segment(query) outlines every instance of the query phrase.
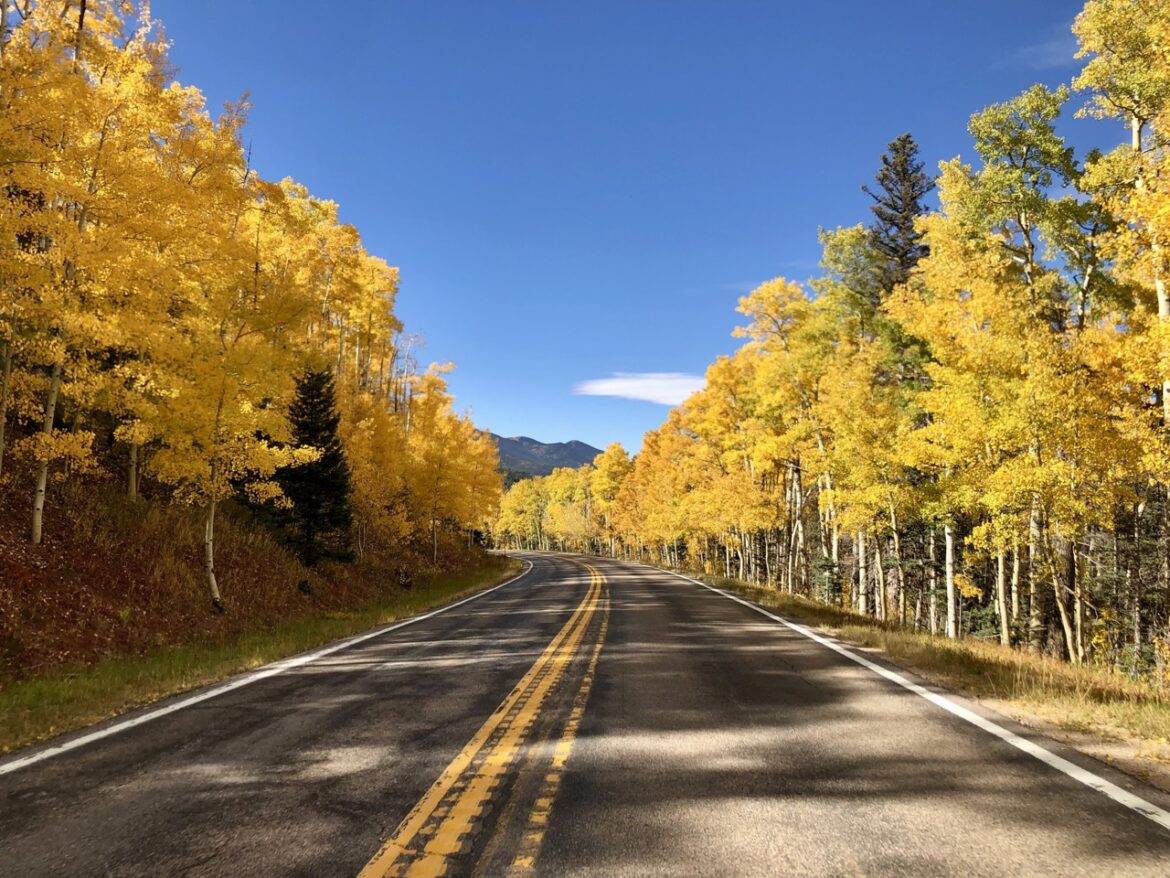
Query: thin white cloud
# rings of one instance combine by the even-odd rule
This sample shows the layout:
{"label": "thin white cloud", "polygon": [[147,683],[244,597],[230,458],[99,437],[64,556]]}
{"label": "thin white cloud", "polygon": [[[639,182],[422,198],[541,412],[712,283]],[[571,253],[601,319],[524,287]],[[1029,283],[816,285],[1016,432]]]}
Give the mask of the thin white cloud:
{"label": "thin white cloud", "polygon": [[1051,28],[1047,38],[1017,48],[995,65],[998,69],[1011,68],[1023,68],[1036,71],[1063,69],[1079,66],[1080,62],[1074,58],[1078,48],[1077,38],[1072,34],[1069,24]]}
{"label": "thin white cloud", "polygon": [[741,281],[737,282],[725,283],[720,285],[720,291],[727,292],[737,293],[745,295],[749,293],[761,284],[758,282]]}
{"label": "thin white cloud", "polygon": [[685,399],[704,385],[703,377],[684,373],[665,372],[661,373],[615,373],[608,378],[586,380],[576,384],[573,389],[575,395],[604,396],[651,402],[672,406],[681,404]]}

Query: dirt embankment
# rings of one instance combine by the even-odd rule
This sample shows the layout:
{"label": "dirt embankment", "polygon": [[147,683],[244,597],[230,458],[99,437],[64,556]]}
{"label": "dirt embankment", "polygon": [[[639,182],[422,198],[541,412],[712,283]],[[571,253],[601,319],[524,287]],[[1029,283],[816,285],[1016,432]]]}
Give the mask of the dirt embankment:
{"label": "dirt embankment", "polygon": [[[216,564],[227,613],[213,613],[202,573],[202,518],[199,511],[151,498],[130,502],[111,484],[53,485],[46,507],[43,545],[33,546],[28,541],[33,485],[31,475],[7,471],[0,483],[0,685],[68,666],[86,666],[108,657],[140,654],[163,647],[224,639],[318,613],[353,609],[399,587],[396,569],[409,562],[384,559],[307,569],[244,510],[227,505],[217,522]],[[313,592],[306,595],[297,584],[308,578]]]}

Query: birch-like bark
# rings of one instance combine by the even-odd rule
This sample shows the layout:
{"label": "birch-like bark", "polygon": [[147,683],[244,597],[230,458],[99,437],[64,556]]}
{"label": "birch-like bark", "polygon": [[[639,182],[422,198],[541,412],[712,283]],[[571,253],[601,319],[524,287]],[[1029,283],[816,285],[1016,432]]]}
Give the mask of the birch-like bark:
{"label": "birch-like bark", "polygon": [[857,556],[858,570],[858,597],[857,602],[858,612],[864,615],[868,615],[868,584],[867,553],[865,534],[865,529],[858,529],[856,537],[856,546],[855,551]]}
{"label": "birch-like bark", "polygon": [[929,528],[928,543],[929,575],[928,581],[929,593],[928,602],[929,624],[929,631],[931,635],[938,635],[937,578],[937,566],[935,528],[933,526]]}
{"label": "birch-like bark", "polygon": [[[7,415],[13,356],[11,343],[5,342],[0,351],[0,475],[2,475],[6,442],[6,431]],[[0,7],[6,7],[6,0],[0,0]],[[5,33],[1,29],[0,34]]]}
{"label": "birch-like bark", "polygon": [[952,525],[948,522],[944,526],[945,560],[946,616],[946,636],[953,639],[958,637],[958,626],[956,614],[957,603],[955,589],[955,557],[954,534]]}
{"label": "birch-like bark", "polygon": [[1028,571],[1028,642],[1030,650],[1040,649],[1043,628],[1041,614],[1041,590],[1040,551],[1041,525],[1038,504],[1035,498],[1033,498],[1029,516]]}
{"label": "birch-like bark", "polygon": [[738,526],[736,530],[737,538],[738,576],[736,577],[741,581],[746,581],[746,560],[745,553],[744,538],[742,530]]}
{"label": "birch-like bark", "polygon": [[217,507],[217,500],[213,497],[208,505],[205,522],[204,545],[204,554],[205,570],[213,607],[221,613],[224,608],[222,602],[215,571],[215,522]]}
{"label": "birch-like bark", "polygon": [[898,590],[898,611],[900,624],[905,625],[907,621],[906,616],[907,605],[906,596],[906,580],[897,518],[895,510],[891,503],[890,510],[890,516],[896,578]]}
{"label": "birch-like bark", "polygon": [[874,543],[874,552],[876,580],[875,599],[875,614],[877,619],[881,621],[887,620],[887,602],[885,569],[883,565],[881,547],[881,540],[879,536]]}
{"label": "birch-like bark", "polygon": [[1018,543],[1013,538],[1012,553],[1012,568],[1010,592],[1011,598],[1011,616],[1010,621],[1013,631],[1019,623],[1020,611],[1020,555]]}
{"label": "birch-like bark", "polygon": [[[1133,603],[1132,611],[1133,625],[1133,638],[1135,650],[1143,643],[1142,606],[1142,582],[1140,564],[1135,564],[1127,558],[1127,579],[1130,575],[1130,571],[1137,567],[1133,577],[1131,590]],[[1134,547],[1137,547],[1140,534],[1140,520],[1145,508],[1145,500],[1136,505],[1133,532]]]}
{"label": "birch-like bark", "polygon": [[1070,663],[1079,664],[1079,657],[1075,642],[1075,638],[1064,594],[1066,587],[1062,582],[1055,559],[1055,553],[1050,544],[1047,548],[1048,563],[1051,583],[1065,642],[1066,650]]}
{"label": "birch-like bark", "polygon": [[1084,599],[1081,581],[1082,577],[1081,567],[1077,550],[1077,537],[1069,540],[1068,549],[1068,577],[1070,581],[1073,606],[1073,627],[1075,651],[1078,664],[1084,662],[1085,652],[1084,629]]}
{"label": "birch-like bark", "polygon": [[794,577],[790,587],[790,592],[800,590],[802,594],[807,594],[807,560],[805,556],[804,501],[802,471],[799,464],[794,473],[794,505],[796,517],[795,526],[795,543],[794,547],[795,561]]}
{"label": "birch-like bark", "polygon": [[1006,553],[1002,548],[997,550],[996,563],[996,587],[997,613],[999,617],[999,623],[1000,641],[1003,646],[1010,646],[1010,634],[1008,612],[1006,561]]}
{"label": "birch-like bark", "polygon": [[[1162,268],[1162,246],[1155,230],[1151,235],[1150,243],[1153,259],[1153,279],[1157,301],[1159,322],[1163,324],[1170,322],[1170,299]],[[1140,160],[1143,153],[1143,137],[1144,121],[1134,114],[1131,118],[1131,147]],[[1162,399],[1163,427],[1170,429],[1170,374],[1162,379]],[[1139,170],[1134,187],[1140,192],[1147,189],[1143,171]]]}
{"label": "birch-like bark", "polygon": [[[34,500],[31,529],[31,540],[33,544],[41,544],[42,537],[43,514],[49,467],[49,461],[46,459],[39,464]],[[45,401],[42,431],[47,437],[52,434],[62,374],[62,366],[59,360],[52,367],[50,385]]]}

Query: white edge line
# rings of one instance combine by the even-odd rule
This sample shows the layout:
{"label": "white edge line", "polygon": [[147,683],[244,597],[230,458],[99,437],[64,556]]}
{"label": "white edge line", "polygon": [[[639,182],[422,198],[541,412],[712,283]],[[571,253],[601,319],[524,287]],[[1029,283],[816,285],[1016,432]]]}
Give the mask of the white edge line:
{"label": "white edge line", "polygon": [[672,575],[705,588],[746,607],[826,647],[888,680],[918,695],[955,716],[987,732],[1079,782],[1107,796],[1119,804],[1149,819],[1165,829],[1170,831],[1170,812],[1132,793],[941,695],[937,694],[825,637],[808,628],[771,613],[755,604],[704,582],[672,571],[665,571]]}
{"label": "white edge line", "polygon": [[455,602],[366,633],[341,640],[319,649],[275,662],[223,684],[177,701],[168,705],[58,744],[48,746],[32,754],[0,764],[0,775],[11,773],[41,761],[81,747],[199,703],[222,695],[253,683],[310,663],[326,656],[402,628],[431,618],[508,586],[528,574],[533,568],[532,562],[524,560],[527,567],[520,573],[504,582]]}

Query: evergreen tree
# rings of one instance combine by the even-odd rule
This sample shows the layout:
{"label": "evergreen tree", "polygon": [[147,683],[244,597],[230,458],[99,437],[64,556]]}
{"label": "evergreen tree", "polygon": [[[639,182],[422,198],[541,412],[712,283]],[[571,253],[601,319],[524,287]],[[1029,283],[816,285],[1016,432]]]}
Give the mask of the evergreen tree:
{"label": "evergreen tree", "polygon": [[351,527],[352,522],[350,470],[345,458],[338,432],[340,417],[336,408],[334,382],[331,372],[308,370],[297,379],[296,395],[289,412],[294,444],[300,448],[312,447],[320,451],[320,457],[313,462],[280,470],[278,478],[281,488],[293,506],[284,514],[286,538],[307,565],[311,566],[322,560],[352,560]]}
{"label": "evergreen tree", "polygon": [[935,187],[934,180],[923,172],[924,165],[917,157],[918,147],[910,133],[904,133],[890,143],[881,158],[881,167],[876,175],[877,193],[866,186],[861,187],[875,202],[870,208],[876,218],[869,228],[872,245],[886,260],[883,283],[886,294],[907,280],[912,270],[927,253],[927,248],[921,242],[921,234],[915,228],[915,220],[927,212],[922,199]]}

